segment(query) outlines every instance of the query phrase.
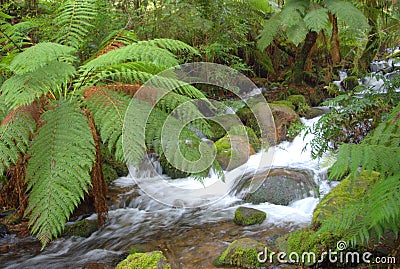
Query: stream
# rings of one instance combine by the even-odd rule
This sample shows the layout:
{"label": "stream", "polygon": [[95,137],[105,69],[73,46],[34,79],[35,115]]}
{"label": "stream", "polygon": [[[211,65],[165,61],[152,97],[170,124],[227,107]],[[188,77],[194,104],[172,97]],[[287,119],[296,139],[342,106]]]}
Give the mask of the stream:
{"label": "stream", "polygon": [[[137,182],[147,182],[149,187],[156,178],[133,178],[129,176],[117,179],[110,189],[118,189],[119,195],[110,207],[107,224],[88,238],[70,237],[57,239],[40,252],[40,243],[32,237],[20,239],[11,234],[0,240],[0,245],[10,246],[5,250],[0,248],[0,264],[6,268],[111,268],[129,252],[132,247],[141,251],[162,250],[173,268],[213,268],[212,263],[233,240],[243,237],[256,239],[272,247],[276,238],[310,223],[313,211],[319,200],[318,197],[309,197],[295,201],[286,206],[263,203],[256,205],[246,203],[229,192],[246,169],[262,167],[265,154],[274,151],[272,167],[286,167],[311,170],[321,196],[328,192],[336,183],[325,180],[330,157],[325,160],[312,160],[309,148],[303,152],[303,148],[313,137],[309,134],[303,141],[303,133],[290,142],[284,142],[265,152],[260,152],[250,157],[247,163],[227,173],[225,183],[219,181],[219,187],[223,188],[222,193],[199,193],[197,197],[190,197],[194,204],[190,207],[171,207],[152,199],[137,186]],[[267,213],[267,219],[261,225],[249,226],[237,226],[232,221],[235,209],[240,205],[256,208]],[[217,181],[216,176],[209,176],[203,185],[191,178],[187,178],[171,180],[164,177],[164,181],[182,189],[182,192],[166,193],[176,200],[187,200],[188,189],[200,189]],[[311,126],[318,118],[308,120],[302,119],[303,124]],[[202,206],[195,206],[196,202],[205,200],[213,201]],[[88,219],[96,219],[97,215],[92,215]]]}

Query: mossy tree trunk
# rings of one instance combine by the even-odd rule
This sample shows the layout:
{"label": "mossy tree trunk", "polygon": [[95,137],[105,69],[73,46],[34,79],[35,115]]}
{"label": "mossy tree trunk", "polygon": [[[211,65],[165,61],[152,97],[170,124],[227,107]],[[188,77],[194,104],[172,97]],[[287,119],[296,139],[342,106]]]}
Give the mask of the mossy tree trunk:
{"label": "mossy tree trunk", "polygon": [[304,72],[307,60],[309,58],[310,54],[311,51],[317,39],[318,35],[318,33],[314,31],[311,31],[307,33],[304,43],[299,53],[294,67],[293,76],[293,82],[297,85],[301,85],[304,80]]}
{"label": "mossy tree trunk", "polygon": [[337,66],[340,62],[341,61],[340,48],[339,38],[337,17],[333,14],[329,13],[329,18],[332,24],[332,34],[330,40],[330,54],[333,66]]}

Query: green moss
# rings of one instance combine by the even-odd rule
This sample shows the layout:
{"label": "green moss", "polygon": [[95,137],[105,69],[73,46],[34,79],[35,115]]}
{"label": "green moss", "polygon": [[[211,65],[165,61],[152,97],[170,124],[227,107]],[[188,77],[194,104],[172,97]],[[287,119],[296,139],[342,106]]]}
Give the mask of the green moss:
{"label": "green moss", "polygon": [[263,265],[258,261],[257,257],[259,252],[265,250],[265,246],[261,243],[251,239],[247,238],[242,238],[244,239],[239,239],[232,242],[216,261],[215,264],[219,266],[229,265],[232,266],[238,266],[246,268],[255,268]]}
{"label": "green moss", "polygon": [[379,178],[379,173],[375,172],[364,171],[358,176],[353,179],[349,176],[345,179],[329,193],[323,198],[314,211],[312,223],[316,225],[320,224],[326,218],[333,215],[337,210],[346,206],[346,204],[350,204],[355,201],[362,199],[369,188],[375,184]]}
{"label": "green moss", "polygon": [[291,108],[293,110],[295,110],[295,106],[294,105],[291,101],[283,100],[280,100],[272,102],[272,104],[280,105],[284,105]]}
{"label": "green moss", "polygon": [[266,213],[262,211],[256,209],[243,207],[239,207],[235,210],[234,221],[237,225],[241,225],[243,226],[248,225],[261,224],[266,218]]}
{"label": "green moss", "polygon": [[162,155],[160,158],[160,165],[162,166],[163,172],[163,173],[167,175],[173,179],[189,177],[189,173],[182,171],[178,169],[168,162],[168,161],[165,156],[166,155]]}
{"label": "green moss", "polygon": [[119,177],[127,175],[129,171],[125,163],[120,161],[116,160],[115,156],[109,150],[106,145],[100,143],[100,147],[102,159],[102,164],[104,177],[106,181],[108,184],[110,183]]}
{"label": "green moss", "polygon": [[64,236],[73,236],[88,237],[94,232],[98,230],[98,227],[97,220],[87,220],[85,219],[72,224],[65,227],[64,232],[61,234]]}
{"label": "green moss", "polygon": [[305,116],[306,112],[310,109],[309,105],[306,100],[306,98],[302,95],[289,95],[286,100],[291,102],[293,104],[294,108],[295,111],[301,116]]}
{"label": "green moss", "polygon": [[214,144],[216,148],[217,154],[220,155],[225,158],[230,158],[234,152],[232,149],[229,136],[227,135],[220,139]]}
{"label": "green moss", "polygon": [[213,120],[207,120],[211,128],[212,136],[208,136],[207,138],[211,140],[216,141],[226,135],[226,130],[219,124]]}
{"label": "green moss", "polygon": [[236,114],[241,120],[245,125],[253,129],[257,137],[261,137],[261,132],[259,127],[258,122],[256,118],[249,107],[247,106],[245,106],[237,111]]}
{"label": "green moss", "polygon": [[[341,235],[335,234],[328,232],[322,233],[318,233],[310,227],[307,227],[296,231],[292,233],[287,236],[287,249],[281,250],[279,251],[284,251],[286,253],[297,253],[300,258],[303,253],[308,253],[312,252],[316,255],[316,259],[319,259],[321,254],[329,249],[333,251],[336,249],[337,242],[341,240]],[[309,260],[304,260],[305,264],[309,264],[313,263],[313,259]],[[301,263],[301,260],[298,261]]]}
{"label": "green moss", "polygon": [[116,269],[157,269],[161,268],[166,269],[170,269],[171,267],[167,262],[167,260],[161,251],[153,251],[155,252],[143,253],[134,253],[129,255],[126,259],[122,261],[117,265]]}

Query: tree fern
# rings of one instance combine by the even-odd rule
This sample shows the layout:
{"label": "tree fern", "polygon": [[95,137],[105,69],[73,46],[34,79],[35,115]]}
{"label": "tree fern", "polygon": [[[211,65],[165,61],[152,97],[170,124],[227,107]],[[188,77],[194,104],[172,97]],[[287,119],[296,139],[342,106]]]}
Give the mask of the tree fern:
{"label": "tree fern", "polygon": [[88,191],[88,187],[91,183],[89,172],[95,159],[95,149],[93,139],[87,119],[81,110],[74,103],[65,101],[57,101],[52,104],[53,108],[42,114],[43,123],[28,152],[31,157],[28,162],[26,173],[29,195],[28,207],[25,213],[29,216],[29,224],[32,233],[36,234],[44,247],[50,240],[61,233],[70,215],[84,197],[84,193]]}
{"label": "tree fern", "polygon": [[31,44],[32,43],[27,37],[29,33],[36,26],[31,22],[21,22],[13,25],[6,21],[8,19],[12,19],[13,17],[6,14],[0,11],[0,43],[2,46],[0,52],[4,53],[8,53],[14,50],[21,52],[23,47]]}
{"label": "tree fern", "polygon": [[0,132],[0,175],[3,174],[5,168],[9,168],[11,165],[15,165],[18,159],[21,155],[26,153],[31,137],[36,129],[36,122],[31,113],[29,107],[21,107],[21,108],[14,110],[3,119],[1,119]]}
{"label": "tree fern", "polygon": [[281,23],[280,17],[278,14],[274,14],[271,18],[264,23],[263,28],[260,33],[258,37],[259,39],[257,42],[257,46],[261,51],[271,44],[279,30]]}
{"label": "tree fern", "polygon": [[97,9],[96,0],[68,0],[60,7],[58,15],[54,20],[55,25],[59,27],[55,40],[59,43],[77,48],[80,47],[89,31],[93,28],[92,22],[94,18],[97,14]]}
{"label": "tree fern", "polygon": [[307,29],[306,25],[303,20],[300,20],[298,23],[288,28],[286,32],[287,34],[288,39],[296,46],[297,46],[306,38],[307,34],[309,31],[309,29]]}
{"label": "tree fern", "polygon": [[137,43],[143,43],[147,45],[157,46],[163,49],[165,49],[175,54],[177,54],[181,52],[185,52],[195,54],[199,54],[198,50],[187,44],[181,41],[172,39],[162,38],[160,39],[154,39],[146,41],[140,41]]}
{"label": "tree fern", "polygon": [[110,33],[107,37],[103,39],[99,47],[99,52],[103,52],[105,50],[110,47],[114,47],[125,46],[134,43],[138,41],[138,39],[136,35],[133,31],[122,29],[118,29],[120,30],[115,30]]}

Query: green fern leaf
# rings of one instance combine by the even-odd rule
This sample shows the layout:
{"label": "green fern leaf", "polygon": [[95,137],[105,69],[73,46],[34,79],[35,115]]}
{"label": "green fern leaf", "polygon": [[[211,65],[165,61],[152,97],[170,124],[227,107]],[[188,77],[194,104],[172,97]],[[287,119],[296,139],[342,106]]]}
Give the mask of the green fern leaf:
{"label": "green fern leaf", "polygon": [[100,70],[108,66],[111,66],[126,62],[133,62],[137,61],[148,62],[152,63],[164,69],[178,65],[179,63],[175,56],[170,52],[164,49],[159,48],[154,46],[147,45],[143,43],[139,44],[135,43],[121,48],[115,49],[107,53],[103,54],[96,58],[90,61],[85,64],[80,68],[80,72],[84,75],[88,74],[93,71]]}
{"label": "green fern leaf", "polygon": [[271,18],[264,23],[263,28],[260,33],[258,37],[257,45],[258,49],[262,51],[271,44],[274,38],[278,33],[281,23],[280,17],[276,14],[274,14]]}
{"label": "green fern leaf", "polygon": [[58,15],[54,20],[55,25],[59,27],[58,34],[55,39],[58,43],[70,46],[76,48],[80,47],[89,31],[93,28],[92,21],[96,16],[98,12],[97,7],[96,0],[68,0],[60,7]]}
{"label": "green fern leaf", "polygon": [[103,39],[99,47],[99,51],[103,51],[106,48],[116,43],[120,43],[124,45],[128,45],[134,43],[138,41],[138,39],[136,35],[133,31],[129,30],[121,29],[120,30],[116,30],[111,32],[105,39]]}
{"label": "green fern leaf", "polygon": [[50,92],[60,88],[68,82],[75,74],[75,68],[70,64],[63,62],[50,62],[50,63],[35,70],[21,75],[15,75],[4,82],[0,89],[1,92],[7,106],[13,109],[17,108],[20,106],[31,104],[35,99]]}
{"label": "green fern leaf", "polygon": [[130,101],[130,98],[120,93],[105,88],[97,87],[93,87],[85,90],[85,94],[86,104],[92,114],[96,126],[100,133],[101,140],[107,144],[110,151],[115,153],[116,158],[120,161],[124,161],[124,157],[122,149],[122,133],[125,114]]}
{"label": "green fern leaf", "polygon": [[17,55],[13,60],[10,65],[10,70],[14,72],[15,74],[20,75],[37,70],[37,69],[55,61],[64,61],[72,63],[77,59],[71,55],[75,52],[74,48],[54,43],[48,42],[43,42],[31,47],[27,49],[23,52]]}
{"label": "green fern leaf", "polygon": [[369,30],[369,27],[367,19],[362,12],[349,2],[341,0],[327,0],[323,1],[323,5],[333,14],[337,16],[338,19],[342,21],[347,25],[355,29]]}
{"label": "green fern leaf", "polygon": [[27,165],[26,176],[28,182],[29,199],[27,209],[25,213],[29,218],[29,224],[32,233],[36,235],[41,242],[43,247],[51,240],[59,235],[70,215],[84,197],[84,193],[88,191],[88,187],[91,183],[90,171],[95,160],[95,150],[94,143],[87,119],[81,110],[76,106],[76,102],[59,101],[53,103],[54,108],[42,114],[43,124],[28,151],[30,158]]}
{"label": "green fern leaf", "polygon": [[304,40],[305,40],[307,33],[309,32],[303,20],[302,20],[297,23],[297,24],[292,26],[287,29],[287,33],[288,39],[292,42],[297,46]]}
{"label": "green fern leaf", "polygon": [[191,46],[181,41],[172,39],[163,38],[161,39],[156,39],[145,41],[140,41],[137,43],[142,44],[154,46],[157,46],[163,49],[165,49],[173,53],[174,54],[176,54],[180,52],[185,52],[199,55],[199,51]]}
{"label": "green fern leaf", "polygon": [[22,107],[13,111],[6,117],[2,121],[0,128],[0,174],[3,174],[4,169],[16,164],[17,161],[20,156],[26,153],[29,142],[31,137],[36,129],[36,123],[29,111],[29,107]]}
{"label": "green fern leaf", "polygon": [[306,26],[309,30],[314,31],[318,33],[322,30],[328,25],[329,21],[328,14],[328,10],[324,8],[315,8],[307,13],[304,18],[304,21]]}

